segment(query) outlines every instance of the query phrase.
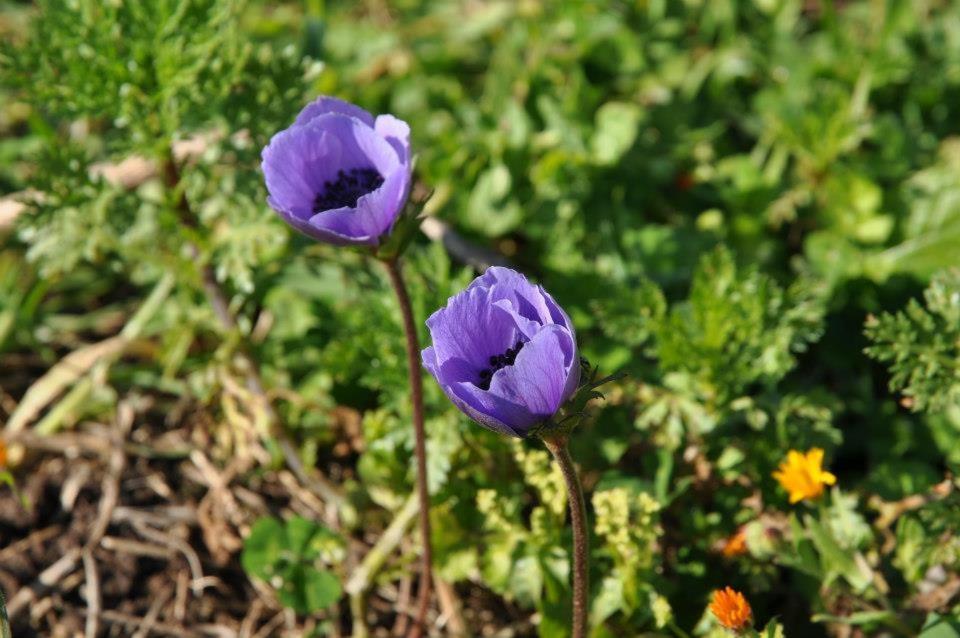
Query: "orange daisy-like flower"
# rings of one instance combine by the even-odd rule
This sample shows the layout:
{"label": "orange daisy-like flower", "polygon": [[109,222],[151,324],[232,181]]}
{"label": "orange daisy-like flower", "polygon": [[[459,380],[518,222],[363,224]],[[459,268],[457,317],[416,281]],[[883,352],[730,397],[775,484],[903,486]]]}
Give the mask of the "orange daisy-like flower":
{"label": "orange daisy-like flower", "polygon": [[715,591],[709,609],[723,627],[735,631],[739,631],[747,627],[752,621],[752,611],[750,606],[743,594],[728,587],[722,590]]}
{"label": "orange daisy-like flower", "polygon": [[748,550],[746,542],[746,535],[745,531],[742,527],[736,533],[726,540],[722,550],[722,555],[729,558],[745,554]]}
{"label": "orange daisy-like flower", "polygon": [[7,449],[4,441],[0,438],[0,469],[6,467],[7,461]]}
{"label": "orange daisy-like flower", "polygon": [[777,479],[783,488],[788,491],[791,504],[807,499],[814,499],[819,497],[823,492],[825,485],[834,485],[837,477],[822,468],[824,450],[815,447],[805,454],[795,450],[789,452],[786,461],[781,463],[778,471],[773,473],[773,477]]}

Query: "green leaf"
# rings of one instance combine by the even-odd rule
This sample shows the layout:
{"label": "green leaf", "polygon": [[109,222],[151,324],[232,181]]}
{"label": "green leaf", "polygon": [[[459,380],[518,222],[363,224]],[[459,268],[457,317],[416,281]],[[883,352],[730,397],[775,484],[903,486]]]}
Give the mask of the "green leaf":
{"label": "green leaf", "polygon": [[327,608],[338,601],[342,593],[341,584],[337,577],[329,571],[312,569],[313,570],[305,570],[303,585],[303,599],[308,612],[317,611]]}
{"label": "green leaf", "polygon": [[822,568],[826,575],[825,584],[829,584],[836,576],[842,576],[856,591],[861,592],[865,591],[872,581],[872,575],[864,562],[857,562],[854,558],[852,550],[844,550],[825,527],[812,516],[806,516],[804,520],[813,542],[821,556]]}
{"label": "green leaf", "polygon": [[479,175],[469,198],[466,211],[466,220],[473,228],[489,236],[497,236],[513,230],[522,220],[523,213],[516,201],[509,197],[513,181],[509,170],[504,164],[495,164]]}
{"label": "green leaf", "polygon": [[891,390],[901,392],[910,399],[912,410],[941,411],[960,404],[960,269],[951,269],[938,274],[924,293],[925,305],[912,299],[902,311],[868,317],[865,326],[865,334],[874,343],[864,351],[873,358],[888,364],[892,374],[889,384]]}
{"label": "green leaf", "polygon": [[930,612],[927,617],[918,638],[960,638],[960,619],[956,616],[942,616],[934,612]]}
{"label": "green leaf", "polygon": [[540,562],[535,555],[521,556],[512,566],[509,588],[519,603],[529,606],[537,606],[541,599],[544,581]]}
{"label": "green leaf", "polygon": [[700,381],[707,396],[729,400],[741,394],[744,388],[754,382],[772,383],[783,377],[795,365],[795,354],[819,337],[825,309],[822,287],[806,285],[800,280],[786,292],[771,278],[758,272],[753,268],[739,269],[729,249],[720,247],[702,257],[696,271],[688,300],[673,306],[665,319],[656,324],[657,352],[663,368],[668,371],[686,371]]}
{"label": "green leaf", "polygon": [[277,594],[283,604],[302,614],[311,613],[324,609],[334,603],[340,598],[342,591],[338,578],[333,573],[318,566],[318,561],[341,558],[337,552],[330,551],[332,546],[338,546],[342,542],[337,535],[316,522],[296,516],[284,522],[268,517],[258,519],[245,541],[241,562],[247,572],[277,587]]}
{"label": "green leaf", "polygon": [[510,591],[514,566],[514,555],[516,548],[516,542],[514,538],[501,535],[488,545],[483,556],[483,578],[495,591],[504,592]]}
{"label": "green leaf", "polygon": [[297,556],[310,557],[309,545],[315,534],[320,529],[320,525],[314,522],[299,516],[295,516],[285,521],[285,534],[286,540],[285,549],[292,552]]}
{"label": "green leaf", "polygon": [[803,572],[815,578],[821,578],[824,573],[821,567],[821,562],[813,545],[807,538],[806,532],[796,515],[791,514],[789,520],[791,531],[791,537],[795,556],[787,558],[786,562]]}
{"label": "green leaf", "polygon": [[895,624],[899,622],[898,616],[895,612],[888,610],[875,610],[871,611],[854,612],[845,616],[841,616],[829,614],[817,614],[812,617],[813,622],[837,623],[855,626],[864,626],[893,623]]}
{"label": "green leaf", "polygon": [[636,139],[642,112],[636,104],[615,101],[604,104],[597,112],[594,133],[591,141],[591,145],[594,161],[599,164],[614,164],[630,149]]}
{"label": "green leaf", "polygon": [[762,631],[763,638],[785,638],[785,634],[783,626],[778,622],[776,618],[771,618]]}
{"label": "green leaf", "polygon": [[609,575],[604,578],[600,586],[600,590],[593,599],[591,605],[590,617],[594,624],[600,624],[613,615],[624,608],[625,602],[623,594],[623,584],[621,579],[614,575]]}
{"label": "green leaf", "polygon": [[245,571],[267,581],[274,575],[276,565],[280,562],[281,554],[286,548],[285,530],[283,524],[277,519],[270,517],[264,517],[257,520],[251,529],[250,535],[245,539],[241,562]]}

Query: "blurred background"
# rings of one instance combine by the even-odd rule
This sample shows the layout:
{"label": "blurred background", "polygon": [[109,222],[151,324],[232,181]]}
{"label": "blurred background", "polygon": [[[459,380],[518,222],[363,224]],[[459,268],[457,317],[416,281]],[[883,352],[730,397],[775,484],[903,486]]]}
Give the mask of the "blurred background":
{"label": "blurred background", "polygon": [[[490,263],[508,263],[544,285],[572,315],[583,353],[603,374],[624,373],[574,438],[592,524],[592,636],[725,636],[706,608],[711,591],[729,585],[744,593],[767,636],[960,636],[960,499],[954,477],[960,458],[960,4],[947,0],[419,1],[45,0],[0,4],[0,475],[0,578],[15,636],[403,636],[416,592],[412,441],[400,319],[383,272],[357,254],[296,236],[267,207],[258,153],[316,95],[333,95],[410,122],[416,155],[417,193],[429,218],[404,259],[416,313],[421,321]],[[467,422],[426,378],[437,588],[430,629],[435,636],[567,636],[569,543],[559,479],[539,443],[503,440]],[[792,504],[772,474],[790,451],[817,447],[838,480],[822,497]]]}

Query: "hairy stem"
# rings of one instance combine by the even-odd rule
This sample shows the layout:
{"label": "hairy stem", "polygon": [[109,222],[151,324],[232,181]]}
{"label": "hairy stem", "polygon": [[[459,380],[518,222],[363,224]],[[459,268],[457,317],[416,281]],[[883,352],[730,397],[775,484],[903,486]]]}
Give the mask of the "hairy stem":
{"label": "hairy stem", "polygon": [[566,434],[543,438],[546,446],[554,457],[562,473],[567,491],[573,536],[573,573],[572,638],[585,638],[587,629],[589,577],[587,561],[588,553],[588,535],[585,503],[582,489],[573,460],[570,456]]}
{"label": "hairy stem", "polygon": [[426,624],[426,618],[429,608],[431,588],[432,554],[426,455],[426,438],[424,425],[421,370],[419,365],[420,351],[417,333],[408,292],[397,259],[383,261],[386,268],[402,314],[407,347],[408,370],[413,408],[413,421],[415,437],[415,457],[417,469],[416,486],[419,499],[419,517],[420,531],[423,545],[421,574],[417,614],[415,621],[408,634],[408,638],[418,638],[423,634]]}

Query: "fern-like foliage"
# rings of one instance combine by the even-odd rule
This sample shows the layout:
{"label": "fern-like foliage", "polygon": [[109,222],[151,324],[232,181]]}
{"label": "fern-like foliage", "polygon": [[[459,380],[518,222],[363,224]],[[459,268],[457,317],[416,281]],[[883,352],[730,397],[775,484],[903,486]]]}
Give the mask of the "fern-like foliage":
{"label": "fern-like foliage", "polygon": [[[205,262],[211,262],[218,278],[249,294],[253,288],[253,274],[263,263],[275,261],[287,235],[264,204],[265,194],[257,167],[259,150],[273,132],[290,121],[303,102],[308,80],[315,75],[317,65],[295,47],[253,42],[242,34],[244,4],[233,0],[159,0],[145,3],[42,0],[21,41],[0,44],[0,83],[10,88],[35,111],[37,126],[45,133],[34,158],[40,168],[30,186],[44,195],[31,201],[31,212],[18,218],[18,238],[28,246],[27,256],[44,276],[61,276],[84,264],[102,264],[140,284],[156,280],[163,273],[182,266],[184,240],[197,244]],[[155,178],[134,188],[105,178],[104,166],[119,167],[130,158],[156,166]],[[163,168],[171,159],[174,142],[192,136],[202,143],[203,152],[179,163],[175,189]],[[192,234],[173,204],[182,190],[203,230]]]}
{"label": "fern-like foliage", "polygon": [[873,344],[865,352],[873,358],[887,364],[892,375],[889,384],[890,390],[902,392],[914,410],[937,412],[960,404],[960,269],[954,268],[938,274],[924,293],[924,304],[912,299],[902,311],[868,317],[864,331]]}
{"label": "fern-like foliage", "polygon": [[794,355],[819,336],[824,312],[823,298],[818,289],[801,278],[786,291],[772,278],[752,268],[738,269],[730,250],[719,248],[702,257],[695,274],[688,300],[673,306],[657,329],[658,353],[663,371],[684,371],[698,379],[708,394],[724,399],[734,398],[752,383],[775,383],[794,367]]}
{"label": "fern-like foliage", "polygon": [[217,108],[227,96],[230,82],[245,62],[248,49],[238,33],[237,3],[227,0],[202,0],[141,2],[89,2],[65,0],[43,0],[25,46],[10,55],[9,64],[13,83],[27,89],[50,117],[70,119],[81,117],[102,118],[122,134],[110,139],[116,147],[127,148],[165,141],[172,135]]}

